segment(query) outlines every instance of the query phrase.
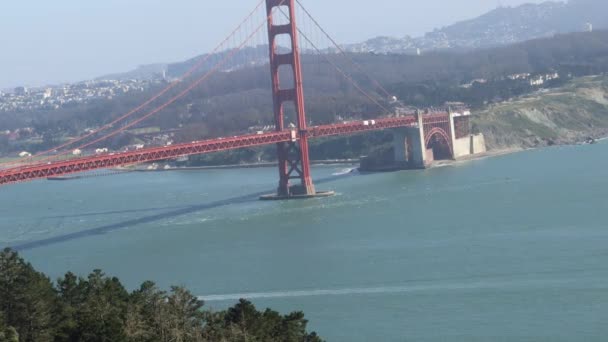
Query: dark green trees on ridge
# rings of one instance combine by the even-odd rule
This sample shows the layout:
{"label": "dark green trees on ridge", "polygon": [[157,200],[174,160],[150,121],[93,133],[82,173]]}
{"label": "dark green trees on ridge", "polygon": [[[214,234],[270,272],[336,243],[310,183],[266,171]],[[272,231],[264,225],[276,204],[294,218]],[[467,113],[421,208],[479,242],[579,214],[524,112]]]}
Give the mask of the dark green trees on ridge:
{"label": "dark green trees on ridge", "polygon": [[103,342],[191,342],[222,341],[277,342],[318,342],[322,341],[317,335],[306,331],[307,321],[301,311],[283,315],[269,309],[259,312],[252,303],[242,300],[233,307],[225,311],[213,312],[202,310],[204,303],[183,287],[173,287],[167,292],[160,289],[152,282],[144,282],[136,291],[128,292],[117,278],[108,276],[96,269],[85,279],[68,272],[54,284],[49,278],[34,269],[32,265],[24,261],[16,252],[6,249],[0,253],[0,342],[64,342],[80,341]]}

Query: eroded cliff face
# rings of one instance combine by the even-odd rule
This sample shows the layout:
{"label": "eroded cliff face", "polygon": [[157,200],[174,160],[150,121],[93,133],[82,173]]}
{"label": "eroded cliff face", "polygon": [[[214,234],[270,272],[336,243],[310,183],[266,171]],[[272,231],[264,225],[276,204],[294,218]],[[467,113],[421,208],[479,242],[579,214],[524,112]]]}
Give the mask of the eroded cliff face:
{"label": "eroded cliff face", "polygon": [[492,150],[514,148],[527,148],[547,146],[559,144],[570,144],[583,141],[590,137],[596,138],[608,135],[608,75],[576,78],[561,88],[539,92],[491,106],[485,110],[475,113],[473,121],[474,128],[485,134],[488,149]]}

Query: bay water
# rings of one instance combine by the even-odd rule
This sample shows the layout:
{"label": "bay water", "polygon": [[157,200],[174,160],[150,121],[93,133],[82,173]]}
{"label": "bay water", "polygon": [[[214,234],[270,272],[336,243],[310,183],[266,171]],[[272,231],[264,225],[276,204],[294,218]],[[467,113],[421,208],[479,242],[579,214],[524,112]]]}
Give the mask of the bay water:
{"label": "bay water", "polygon": [[62,181],[39,181],[0,188],[0,247],[14,247],[35,267],[55,279],[69,270],[83,276],[97,268],[120,278],[129,289],[135,289],[145,280],[154,280],[160,286],[183,285],[205,300],[206,308],[223,309],[246,297],[262,308],[269,307],[284,312],[304,310],[312,329],[329,341],[605,341],[608,334],[608,143],[594,145],[558,147],[472,161],[428,170],[363,175],[343,166],[315,167],[313,171],[318,190],[336,190],[335,197],[301,201],[259,202],[258,195],[273,191],[278,177],[274,168],[136,173]]}

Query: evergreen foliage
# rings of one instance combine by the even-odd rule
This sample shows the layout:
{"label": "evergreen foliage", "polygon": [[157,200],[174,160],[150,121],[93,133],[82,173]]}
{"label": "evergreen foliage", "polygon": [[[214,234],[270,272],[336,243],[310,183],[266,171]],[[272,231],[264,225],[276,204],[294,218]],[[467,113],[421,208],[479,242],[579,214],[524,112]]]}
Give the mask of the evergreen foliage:
{"label": "evergreen foliage", "polygon": [[86,279],[69,272],[54,284],[43,274],[37,271],[14,251],[7,249],[0,253],[0,342],[69,342],[76,341],[99,342],[205,342],[209,341],[290,342],[319,342],[323,341],[314,333],[308,333],[306,329],[308,323],[301,311],[285,315],[268,309],[260,313],[250,301],[242,300],[232,308],[225,311],[211,312],[202,310],[205,304],[184,287],[173,287],[167,292],[160,289],[151,281],[144,282],[139,289],[129,293],[117,278],[106,276],[101,270],[94,270]]}

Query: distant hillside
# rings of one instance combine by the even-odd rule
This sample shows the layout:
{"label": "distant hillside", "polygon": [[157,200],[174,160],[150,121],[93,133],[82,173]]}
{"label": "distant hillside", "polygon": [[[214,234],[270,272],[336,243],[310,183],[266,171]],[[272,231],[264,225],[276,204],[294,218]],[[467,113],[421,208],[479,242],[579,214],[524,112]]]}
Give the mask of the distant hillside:
{"label": "distant hillside", "polygon": [[520,148],[526,148],[580,142],[590,137],[603,137],[608,135],[608,76],[595,76],[574,79],[562,87],[549,91],[545,91],[523,96],[509,101],[493,105],[475,114],[474,122],[476,127],[485,134],[489,149]]}
{"label": "distant hillside", "polygon": [[125,80],[132,79],[143,80],[158,79],[162,77],[163,73],[167,68],[167,64],[153,64],[149,65],[143,65],[131,71],[123,73],[118,73],[106,75],[97,78],[97,80]]}
{"label": "distant hillside", "polygon": [[[223,60],[227,55],[233,52],[228,50],[217,53],[200,55],[185,61],[166,64],[154,64],[141,66],[134,70],[127,72],[107,75],[97,78],[100,80],[117,80],[136,79],[140,80],[157,79],[161,78],[164,74],[168,78],[178,78],[182,76],[196,64],[202,61],[202,66],[197,68],[197,74],[207,72],[219,62]],[[256,47],[247,47],[237,52],[222,65],[221,71],[227,72],[268,63],[268,45],[260,45]]]}
{"label": "distant hillside", "polygon": [[608,0],[571,0],[567,3],[561,2],[546,2],[539,4],[526,4],[516,7],[501,7],[474,19],[457,23],[431,32],[422,37],[414,38],[407,36],[401,39],[388,37],[378,37],[359,44],[346,45],[347,49],[353,52],[398,53],[415,54],[419,48],[423,51],[454,48],[459,49],[468,49],[485,48],[510,44],[538,38],[547,37],[560,33],[579,32],[594,29],[608,29]]}
{"label": "distant hillside", "polygon": [[[361,67],[355,68],[338,55],[333,57],[343,70],[348,73],[377,101],[390,108],[389,100],[361,70],[365,70],[381,83],[404,104],[422,107],[441,105],[447,101],[464,101],[477,109],[538,90],[527,80],[511,80],[507,76],[523,73],[535,76],[557,73],[562,76],[546,87],[557,87],[574,77],[599,74],[608,72],[608,31],[596,31],[592,33],[573,33],[495,48],[463,52],[435,52],[422,56],[358,54],[350,55]],[[259,65],[215,74],[173,104],[142,124],[175,132],[175,142],[199,140],[203,138],[232,135],[247,132],[258,127],[272,124],[272,100],[268,65]],[[19,144],[0,140],[0,151],[36,151],[54,146],[68,135],[76,135],[91,127],[100,127],[143,103],[158,92],[159,87],[148,90],[52,111],[10,112],[3,113],[3,121],[7,127],[33,127],[45,138],[39,143],[25,141]],[[331,123],[342,120],[373,118],[385,114],[367,97],[362,95],[329,64],[316,57],[305,54],[302,58],[307,115],[314,125]],[[189,78],[142,111],[142,115],[185,89],[196,76]],[[124,134],[99,147],[119,148],[132,142],[134,137]],[[286,108],[286,122],[294,122],[293,108]],[[473,79],[486,81],[471,85]]]}
{"label": "distant hillside", "polygon": [[[224,71],[232,71],[243,68],[255,66],[268,63],[268,45],[260,45],[256,47],[247,47],[239,51],[232,57],[223,64],[221,69]],[[180,77],[196,64],[203,60],[205,60],[199,72],[205,72],[207,71],[225,58],[229,54],[234,52],[231,51],[225,51],[213,54],[206,54],[198,56],[186,61],[177,63],[169,64],[167,70],[169,77]]]}
{"label": "distant hillside", "polygon": [[[588,31],[590,23],[593,29],[608,29],[608,0],[570,0],[570,2],[547,2],[539,4],[527,4],[516,7],[501,7],[474,19],[458,23],[436,30],[418,38],[408,37],[398,38],[383,36],[374,38],[362,43],[345,45],[346,50],[353,53],[399,54],[415,55],[421,52],[450,49],[466,50],[502,46],[534,39],[548,37],[561,33]],[[144,66],[127,73],[104,76],[99,79],[157,79],[165,69],[169,78],[179,78],[196,63],[203,59],[207,59],[199,71],[206,72],[230,52],[225,51],[213,54],[204,54],[182,62]],[[268,45],[261,45],[254,47],[248,47],[238,52],[222,67],[222,71],[229,71],[268,63]],[[333,49],[327,49],[327,53],[335,53]]]}

